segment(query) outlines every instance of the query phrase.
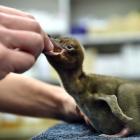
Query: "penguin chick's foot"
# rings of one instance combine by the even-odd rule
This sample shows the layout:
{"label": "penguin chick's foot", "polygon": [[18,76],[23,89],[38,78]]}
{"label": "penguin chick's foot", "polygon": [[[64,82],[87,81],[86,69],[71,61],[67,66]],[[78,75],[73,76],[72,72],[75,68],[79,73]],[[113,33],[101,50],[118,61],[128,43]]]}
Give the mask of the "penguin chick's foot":
{"label": "penguin chick's foot", "polygon": [[126,127],[124,128],[118,133],[112,135],[102,134],[98,136],[100,136],[104,137],[113,138],[126,137],[130,135],[131,133],[131,131],[129,127]]}

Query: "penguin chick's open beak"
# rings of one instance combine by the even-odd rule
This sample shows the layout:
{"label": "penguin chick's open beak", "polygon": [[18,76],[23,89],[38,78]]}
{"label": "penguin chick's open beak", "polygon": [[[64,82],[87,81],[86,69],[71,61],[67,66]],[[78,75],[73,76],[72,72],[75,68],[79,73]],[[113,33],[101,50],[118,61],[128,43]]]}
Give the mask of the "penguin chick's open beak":
{"label": "penguin chick's open beak", "polygon": [[61,55],[65,50],[60,46],[59,42],[55,41],[57,40],[51,37],[49,37],[50,40],[54,46],[53,50],[48,52],[43,52],[47,55],[51,55],[52,56],[57,55]]}

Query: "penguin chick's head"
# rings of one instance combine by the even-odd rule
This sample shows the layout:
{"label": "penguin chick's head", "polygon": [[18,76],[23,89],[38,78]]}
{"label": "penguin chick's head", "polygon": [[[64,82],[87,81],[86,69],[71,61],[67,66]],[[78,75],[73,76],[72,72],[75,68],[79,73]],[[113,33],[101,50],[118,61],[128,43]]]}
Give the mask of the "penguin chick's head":
{"label": "penguin chick's head", "polygon": [[56,39],[50,38],[54,46],[54,48],[52,52],[46,53],[45,54],[50,64],[57,70],[76,70],[81,68],[83,63],[84,55],[84,53],[82,45],[75,39],[67,37],[63,38],[58,38]]}

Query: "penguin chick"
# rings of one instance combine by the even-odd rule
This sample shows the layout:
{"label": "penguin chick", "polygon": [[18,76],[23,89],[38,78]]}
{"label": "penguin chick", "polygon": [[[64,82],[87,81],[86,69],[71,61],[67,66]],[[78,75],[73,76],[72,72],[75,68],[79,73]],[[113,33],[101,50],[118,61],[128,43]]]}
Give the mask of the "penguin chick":
{"label": "penguin chick", "polygon": [[59,75],[63,85],[67,92],[75,99],[77,103],[80,108],[89,119],[91,124],[97,132],[101,133],[105,136],[110,137],[122,137],[127,136],[131,134],[136,134],[140,133],[140,85],[134,82],[129,81],[121,79],[116,77],[108,76],[93,74],[86,74],[83,70],[84,50],[81,44],[77,40],[70,38],[65,37],[63,38],[51,39],[52,43],[54,44],[54,48],[53,53],[49,54],[45,53],[48,61],[52,65]]}

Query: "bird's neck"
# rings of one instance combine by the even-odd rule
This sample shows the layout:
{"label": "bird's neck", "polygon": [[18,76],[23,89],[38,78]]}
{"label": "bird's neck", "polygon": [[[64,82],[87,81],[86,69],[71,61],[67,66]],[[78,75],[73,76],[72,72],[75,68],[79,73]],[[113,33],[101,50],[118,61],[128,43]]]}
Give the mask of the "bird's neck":
{"label": "bird's neck", "polygon": [[84,78],[86,77],[85,73],[83,72],[82,67],[80,70],[74,71],[63,71],[59,72],[60,77],[63,85],[65,89],[66,89],[68,93],[73,94],[72,96],[76,94],[78,94],[83,91],[84,86],[83,85]]}

